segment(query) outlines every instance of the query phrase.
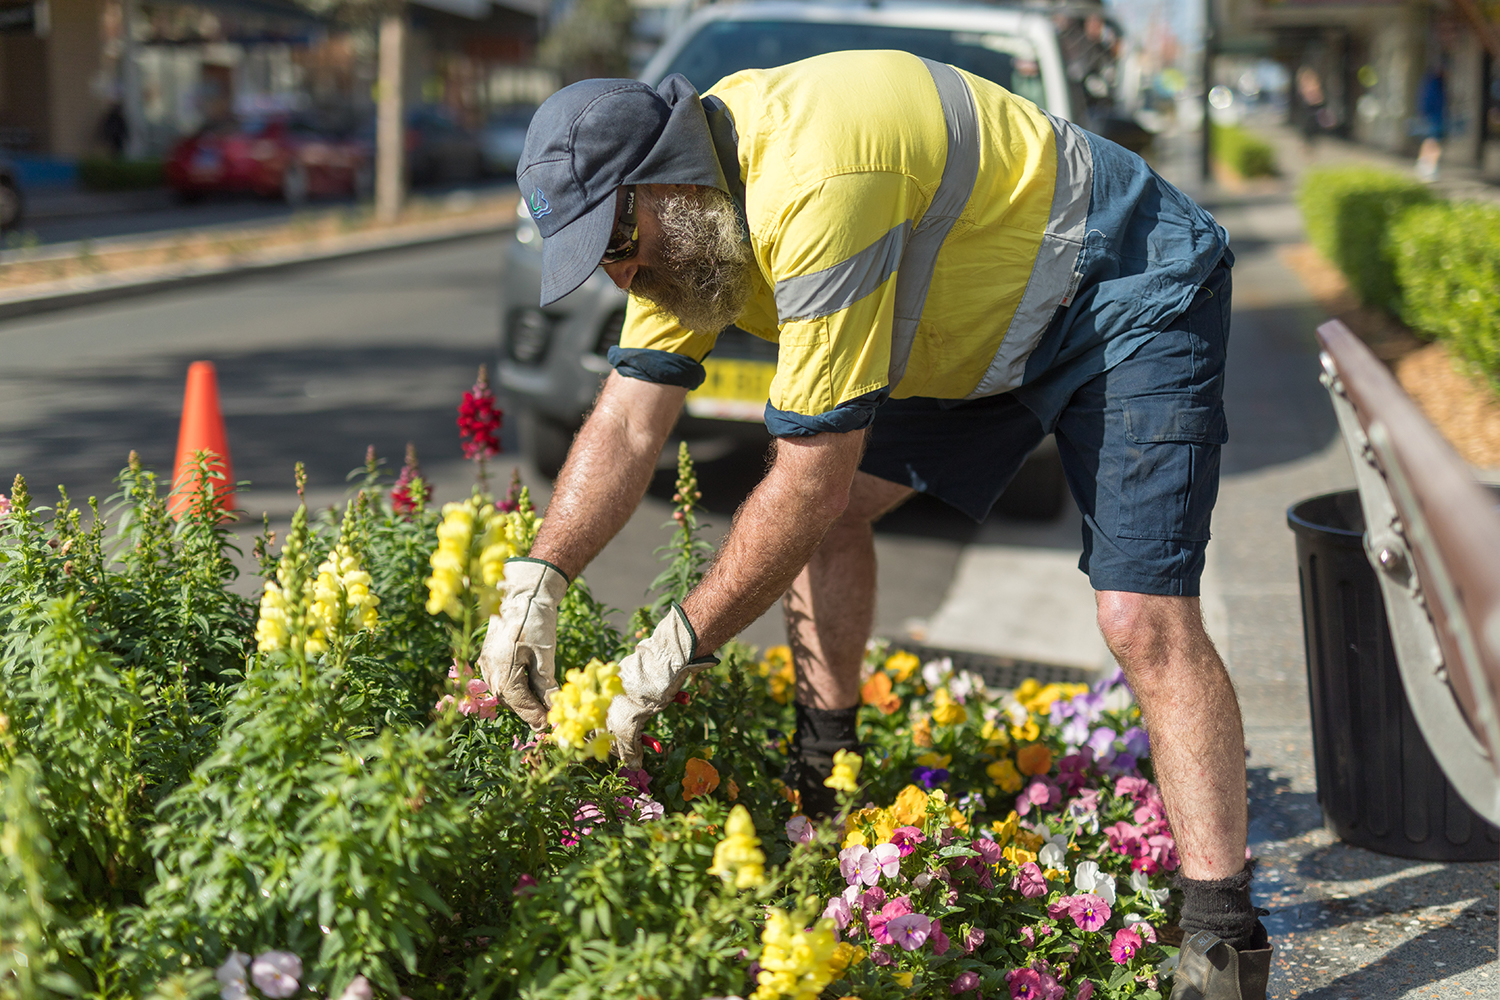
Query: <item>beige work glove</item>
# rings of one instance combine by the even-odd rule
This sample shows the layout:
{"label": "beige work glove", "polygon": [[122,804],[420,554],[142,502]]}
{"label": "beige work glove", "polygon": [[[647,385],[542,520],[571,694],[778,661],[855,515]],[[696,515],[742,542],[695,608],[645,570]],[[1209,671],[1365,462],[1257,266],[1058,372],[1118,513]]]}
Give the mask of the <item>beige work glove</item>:
{"label": "beige work glove", "polygon": [[548,707],[558,686],[554,669],[558,607],[570,583],[566,575],[550,562],[527,557],[514,557],[505,562],[504,583],[506,594],[496,614],[492,615],[477,665],[489,690],[538,731],[546,725]]}
{"label": "beige work glove", "polygon": [[692,676],[718,662],[717,658],[710,656],[696,657],[696,636],[681,607],[674,603],[666,616],[653,632],[619,663],[618,670],[624,693],[615,697],[608,711],[607,724],[614,741],[614,753],[629,767],[640,768],[643,756],[641,735],[646,721],[669,704]]}

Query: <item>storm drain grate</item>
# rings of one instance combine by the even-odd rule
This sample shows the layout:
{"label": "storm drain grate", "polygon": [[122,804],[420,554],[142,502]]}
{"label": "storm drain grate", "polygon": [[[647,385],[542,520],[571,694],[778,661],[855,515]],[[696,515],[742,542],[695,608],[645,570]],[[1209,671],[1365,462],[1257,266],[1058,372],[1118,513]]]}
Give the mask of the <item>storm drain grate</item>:
{"label": "storm drain grate", "polygon": [[1079,667],[1052,664],[968,651],[944,649],[911,642],[907,640],[891,640],[890,651],[904,650],[917,656],[924,664],[930,660],[951,657],[955,671],[971,671],[979,675],[989,687],[1013,689],[1031,677],[1041,683],[1092,683],[1100,679],[1101,672]]}

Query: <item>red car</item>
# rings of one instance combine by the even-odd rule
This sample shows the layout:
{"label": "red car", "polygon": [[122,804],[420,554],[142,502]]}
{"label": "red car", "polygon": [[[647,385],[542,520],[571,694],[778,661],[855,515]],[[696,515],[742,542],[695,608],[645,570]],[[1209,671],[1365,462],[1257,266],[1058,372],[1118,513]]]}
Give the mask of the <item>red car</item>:
{"label": "red car", "polygon": [[211,192],[236,192],[281,198],[291,204],[300,204],[312,197],[353,195],[361,198],[373,190],[373,156],[368,144],[353,136],[338,136],[307,121],[293,117],[227,121],[209,126],[176,144],[165,165],[166,182],[180,196],[191,201]]}

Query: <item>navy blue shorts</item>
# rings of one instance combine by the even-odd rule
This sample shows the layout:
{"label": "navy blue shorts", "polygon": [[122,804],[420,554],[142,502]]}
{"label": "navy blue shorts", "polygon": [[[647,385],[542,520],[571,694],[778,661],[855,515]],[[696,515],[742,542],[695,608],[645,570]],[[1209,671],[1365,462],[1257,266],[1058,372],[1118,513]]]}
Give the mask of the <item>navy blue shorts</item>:
{"label": "navy blue shorts", "polygon": [[[1067,364],[1042,376],[1045,384],[968,402],[917,398],[888,401],[877,410],[861,468],[864,472],[929,493],[982,521],[1031,451],[1049,432],[1055,433],[1067,483],[1083,516],[1081,568],[1095,589],[1159,595],[1197,596],[1218,488],[1221,445],[1228,439],[1222,397],[1232,286],[1229,257],[1214,268],[1185,312],[1115,367],[1070,381]],[[1050,408],[1027,404],[1063,388],[1066,403]]]}

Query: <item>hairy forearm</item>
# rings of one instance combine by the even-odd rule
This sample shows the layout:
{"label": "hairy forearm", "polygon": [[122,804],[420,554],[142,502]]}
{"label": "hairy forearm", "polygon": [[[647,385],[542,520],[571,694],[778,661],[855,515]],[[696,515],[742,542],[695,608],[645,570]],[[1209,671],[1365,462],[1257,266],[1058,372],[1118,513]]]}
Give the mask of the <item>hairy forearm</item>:
{"label": "hairy forearm", "polygon": [[577,437],[555,484],[541,530],[530,554],[552,563],[574,579],[627,522],[643,496],[653,474],[658,455],[674,423],[686,394],[684,389],[653,384],[612,374],[607,381],[593,410]]}
{"label": "hairy forearm", "polygon": [[778,441],[776,461],[763,481],[742,505],[710,571],[683,604],[697,635],[697,652],[707,654],[734,637],[781,598],[848,503],[850,485],[863,448],[863,431],[839,435],[821,435],[816,438]]}

